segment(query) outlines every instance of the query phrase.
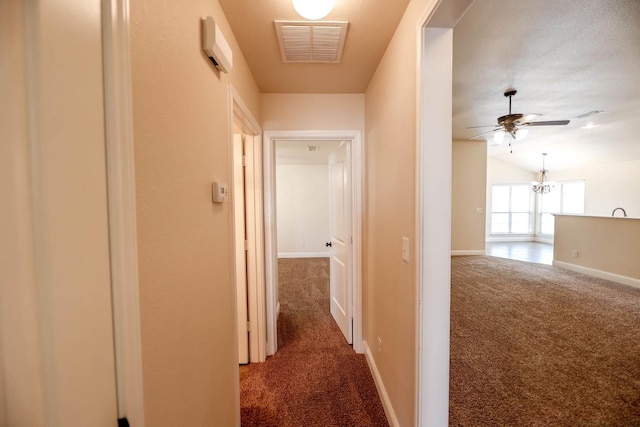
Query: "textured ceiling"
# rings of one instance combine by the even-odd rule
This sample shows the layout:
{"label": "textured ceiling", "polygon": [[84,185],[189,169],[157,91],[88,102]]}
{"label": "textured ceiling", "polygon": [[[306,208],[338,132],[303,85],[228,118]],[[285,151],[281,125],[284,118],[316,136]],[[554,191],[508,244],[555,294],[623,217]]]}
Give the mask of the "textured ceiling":
{"label": "textured ceiling", "polygon": [[[548,170],[574,169],[595,163],[640,159],[640,24],[640,0],[547,0],[525,1],[501,0],[477,0],[454,29],[453,132],[455,139],[465,139],[479,133],[484,129],[466,129],[470,126],[496,124],[496,118],[508,113],[508,99],[502,95],[510,86],[519,90],[513,101],[513,113],[539,113],[544,115],[535,120],[572,120],[568,126],[530,128],[527,138],[513,143],[513,154],[510,154],[506,143],[499,147],[489,146],[489,155],[534,171],[541,169],[541,152],[549,153],[546,163]],[[590,118],[574,119],[574,117],[593,110],[605,111]],[[590,122],[598,126],[592,129],[584,129]]]}
{"label": "textured ceiling", "polygon": [[[511,86],[519,91],[513,100],[513,113],[540,113],[538,120],[572,120],[568,126],[530,128],[526,139],[514,142],[512,155],[506,146],[490,146],[488,155],[536,172],[541,167],[541,152],[549,153],[546,164],[549,170],[575,169],[599,163],[640,159],[640,0],[476,0],[454,29],[453,134],[455,139],[465,139],[483,131],[466,127],[495,124],[498,117],[508,113],[508,100],[502,94]],[[342,64],[282,64],[273,20],[300,20],[289,0],[219,0],[262,93],[364,93],[409,0],[336,0],[336,8],[325,20],[348,20],[349,24]],[[594,110],[605,111],[591,118],[577,119],[573,117]],[[590,122],[598,127],[585,129]]]}
{"label": "textured ceiling", "polygon": [[334,10],[323,20],[345,20],[349,22],[342,60],[340,64],[303,64],[282,62],[274,24],[274,20],[288,20],[295,21],[304,20],[295,11],[290,0],[219,0],[257,84],[263,93],[364,93],[373,74],[396,28],[409,0],[336,0]]}
{"label": "textured ceiling", "polygon": [[[306,140],[302,141],[294,140],[280,140],[275,143],[276,164],[328,164],[328,155],[339,147],[340,141],[330,140]],[[312,146],[317,147],[317,151],[308,151],[306,146]]]}

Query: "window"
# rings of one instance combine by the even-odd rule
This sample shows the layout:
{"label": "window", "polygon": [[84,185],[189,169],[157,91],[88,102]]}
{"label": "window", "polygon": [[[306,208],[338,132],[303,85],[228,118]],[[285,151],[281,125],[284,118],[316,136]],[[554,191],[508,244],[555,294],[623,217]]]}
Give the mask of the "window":
{"label": "window", "polygon": [[557,183],[555,189],[548,193],[540,195],[538,218],[538,233],[543,234],[554,235],[554,213],[567,214],[584,214],[585,181],[581,181],[572,181]]}
{"label": "window", "polygon": [[526,184],[515,184],[511,185],[492,185],[492,194],[491,225],[491,233],[504,233],[527,234],[531,233],[531,220],[532,216],[531,201],[531,193],[530,185]]}

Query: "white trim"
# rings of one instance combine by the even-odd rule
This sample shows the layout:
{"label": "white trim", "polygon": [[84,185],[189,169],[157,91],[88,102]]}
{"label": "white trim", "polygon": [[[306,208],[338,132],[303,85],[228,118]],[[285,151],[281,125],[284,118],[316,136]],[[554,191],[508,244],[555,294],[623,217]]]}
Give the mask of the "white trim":
{"label": "white trim", "polygon": [[472,256],[483,255],[487,254],[485,250],[452,250],[451,252],[451,256]]}
{"label": "white trim", "polygon": [[502,236],[498,235],[491,235],[484,240],[487,242],[531,242],[535,241],[534,235],[506,235]]}
{"label": "white trim", "polygon": [[365,149],[360,132],[356,132],[351,144],[351,152],[352,174],[351,178],[352,186],[352,207],[351,211],[352,215],[353,267],[353,284],[352,305],[353,327],[353,348],[356,353],[364,353],[363,318],[362,264],[362,249],[363,237],[362,239],[363,228],[362,219],[364,215],[364,195],[365,189],[364,185],[365,179]]}
{"label": "white trim", "polygon": [[278,258],[330,258],[330,252],[310,252],[288,253],[282,253],[278,252]]}
{"label": "white trim", "polygon": [[[452,38],[453,28],[470,6],[473,0],[431,0],[424,7],[424,11],[416,26],[416,124],[416,275],[417,299],[416,356],[417,372],[415,410],[418,426],[448,426],[450,297],[451,229],[451,169],[452,147],[451,126],[453,42]],[[428,28],[429,21],[436,15],[436,9],[444,11],[438,23],[438,28]]]}
{"label": "white trim", "polygon": [[385,387],[373,356],[367,342],[363,341],[364,352],[366,360],[373,377],[376,387],[388,421],[391,427],[399,427],[400,425]]}
{"label": "white trim", "polygon": [[253,116],[249,108],[243,101],[235,87],[230,82],[229,86],[230,102],[230,109],[233,113],[230,118],[230,127],[231,140],[233,137],[233,128],[234,118],[238,120],[244,133],[250,135],[259,135],[262,131],[257,121]]}
{"label": "white trim", "polygon": [[[267,317],[266,308],[264,248],[264,224],[262,220],[263,206],[262,158],[261,129],[257,121],[232,84],[228,84],[229,113],[229,141],[231,148],[233,143],[234,122],[240,127],[242,132],[248,136],[246,147],[252,151],[246,158],[252,159],[251,164],[245,171],[248,183],[253,189],[253,197],[246,199],[247,237],[250,249],[247,256],[248,288],[248,305],[249,321],[253,326],[249,333],[249,359],[251,363],[265,362],[267,354]],[[230,170],[233,170],[233,159],[230,155]],[[234,244],[245,244],[238,242],[234,240]],[[238,281],[234,275],[234,284]],[[235,215],[233,215],[234,221],[235,228]],[[235,255],[233,261],[235,267]]]}
{"label": "white trim", "polygon": [[246,237],[249,243],[249,248],[247,252],[248,293],[249,321],[257,326],[249,330],[250,348],[250,362],[264,362],[266,358],[266,311],[264,260],[264,241],[263,218],[262,193],[263,186],[262,179],[262,149],[260,136],[256,135],[247,138],[250,144],[245,144],[247,151],[245,155],[248,161],[245,170],[246,185],[250,185],[252,192],[246,195],[246,221],[247,233]]}
{"label": "white trim", "polygon": [[553,236],[549,237],[544,237],[537,235],[507,235],[503,236],[495,235],[490,235],[492,236],[486,237],[485,242],[491,243],[494,242],[536,242],[545,243],[553,245],[554,244],[554,240]]}
{"label": "white trim", "polygon": [[265,130],[263,141],[263,181],[264,187],[263,192],[264,196],[263,200],[264,204],[265,262],[266,313],[266,348],[267,355],[274,355],[277,350],[277,320],[279,316],[280,304],[277,297],[278,293],[277,240],[276,195],[273,183],[275,175],[275,144],[272,143],[266,131]]}
{"label": "white trim", "polygon": [[133,136],[129,39],[129,0],[103,0],[103,43],[105,98],[105,120],[111,264],[115,354],[118,398],[118,418],[126,417],[131,425],[141,427],[145,426],[143,387],[142,355],[141,346],[136,217],[135,172]]}
{"label": "white trim", "polygon": [[[234,233],[233,238],[233,255],[235,267],[233,284],[235,288],[236,300],[235,308],[236,308],[238,351],[238,364],[245,364],[250,362],[249,351],[249,330],[248,295],[248,286],[247,249],[244,245],[247,231],[245,211],[245,186],[244,182],[245,172],[244,159],[243,161],[245,142],[244,144],[245,135],[240,132],[234,133],[231,150],[232,164],[231,184],[229,190],[231,197],[230,205],[233,213],[232,221]],[[244,243],[240,246],[238,242]]]}
{"label": "white trim", "polygon": [[269,130],[264,132],[264,191],[265,243],[267,319],[267,355],[274,355],[277,349],[277,329],[275,311],[277,304],[277,228],[275,190],[274,186],[275,180],[275,140],[346,140],[351,141],[352,164],[352,199],[353,271],[352,275],[353,285],[353,348],[356,353],[363,353],[362,302],[362,233],[364,165],[364,149],[360,131],[350,130]]}
{"label": "white trim", "polygon": [[554,244],[554,236],[547,237],[543,237],[538,235],[534,239],[535,242],[544,243],[552,245]]}
{"label": "white trim", "polygon": [[640,279],[630,277],[595,269],[590,268],[578,265],[555,260],[553,260],[553,265],[557,267],[592,276],[625,285],[637,288],[640,288]]}
{"label": "white trim", "polygon": [[420,136],[419,141],[420,211],[420,242],[421,254],[419,272],[420,317],[418,328],[420,332],[420,344],[418,348],[419,372],[419,395],[417,403],[420,426],[444,426],[448,424],[450,297],[451,229],[451,177],[452,141],[451,133],[452,77],[452,28],[430,28],[426,27],[421,30],[423,53],[420,59],[420,72],[422,84],[419,91],[421,116],[419,122]]}

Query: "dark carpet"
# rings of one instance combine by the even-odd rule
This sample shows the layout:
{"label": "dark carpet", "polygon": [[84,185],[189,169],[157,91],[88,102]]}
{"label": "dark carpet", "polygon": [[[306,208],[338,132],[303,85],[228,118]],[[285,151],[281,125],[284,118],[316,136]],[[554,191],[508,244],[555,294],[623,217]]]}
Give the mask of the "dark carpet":
{"label": "dark carpet", "polygon": [[452,258],[450,425],[459,426],[640,426],[640,290],[550,266],[483,256]]}
{"label": "dark carpet", "polygon": [[278,352],[264,363],[250,365],[244,370],[240,384],[242,426],[388,426],[383,408],[379,399],[375,385],[364,356],[356,354],[347,343],[329,312],[329,261],[325,258],[305,259],[279,259],[279,297],[281,308],[278,323]]}

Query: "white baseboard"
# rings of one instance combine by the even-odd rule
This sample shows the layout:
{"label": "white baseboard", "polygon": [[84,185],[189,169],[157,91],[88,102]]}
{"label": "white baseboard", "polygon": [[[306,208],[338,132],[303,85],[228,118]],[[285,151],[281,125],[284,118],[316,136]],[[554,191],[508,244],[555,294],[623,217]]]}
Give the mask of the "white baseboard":
{"label": "white baseboard", "polygon": [[562,268],[584,274],[611,281],[636,288],[640,288],[640,279],[633,278],[590,268],[560,261],[553,260],[553,265]]}
{"label": "white baseboard", "polygon": [[301,252],[299,253],[278,253],[278,258],[326,258],[330,257],[330,253],[328,252]]}
{"label": "white baseboard", "polygon": [[487,251],[483,250],[452,250],[451,252],[451,256],[460,256],[479,255],[485,255]]}
{"label": "white baseboard", "polygon": [[370,349],[367,342],[363,340],[364,353],[371,372],[373,376],[375,384],[385,412],[388,421],[391,427],[399,427],[400,425],[394,411],[388,395],[381,377],[376,365]]}
{"label": "white baseboard", "polygon": [[535,240],[535,235],[514,235],[516,236],[508,235],[503,236],[495,235],[486,237],[485,241],[488,242],[526,242]]}
{"label": "white baseboard", "polygon": [[509,242],[537,242],[550,244],[554,245],[554,236],[544,235],[520,235],[518,236],[494,236],[486,237],[485,241],[490,243]]}
{"label": "white baseboard", "polygon": [[554,238],[553,236],[551,237],[537,237],[533,240],[536,242],[544,243],[552,245],[554,244]]}

